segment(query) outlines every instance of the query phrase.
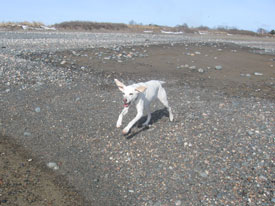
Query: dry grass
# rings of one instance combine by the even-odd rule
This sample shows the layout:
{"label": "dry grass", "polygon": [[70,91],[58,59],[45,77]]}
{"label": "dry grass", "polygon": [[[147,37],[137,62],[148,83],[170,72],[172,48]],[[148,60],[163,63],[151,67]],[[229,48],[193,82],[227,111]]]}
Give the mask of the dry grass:
{"label": "dry grass", "polygon": [[25,22],[0,22],[0,29],[3,28],[1,29],[12,30],[19,30],[23,29],[23,26],[26,26],[30,28],[41,28],[42,26],[46,26],[41,22],[32,21],[34,22],[23,21]]}
{"label": "dry grass", "polygon": [[46,26],[41,22],[34,22],[36,21],[32,22],[25,21],[23,22],[2,22],[0,23],[0,27],[6,27],[21,26],[26,26],[33,27],[37,27]]}
{"label": "dry grass", "polygon": [[234,35],[238,34],[239,35],[246,35],[255,36],[259,36],[259,34],[255,32],[246,30],[233,29],[219,28],[216,30],[223,32]]}
{"label": "dry grass", "polygon": [[142,31],[146,30],[155,31],[160,31],[161,27],[156,25],[128,25],[128,27],[130,30],[137,31]]}

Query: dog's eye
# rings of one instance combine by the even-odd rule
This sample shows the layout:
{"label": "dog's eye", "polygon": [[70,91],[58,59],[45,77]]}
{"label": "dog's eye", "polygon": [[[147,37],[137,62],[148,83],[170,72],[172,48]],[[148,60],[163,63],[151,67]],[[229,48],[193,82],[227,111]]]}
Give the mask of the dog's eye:
{"label": "dog's eye", "polygon": [[133,94],[134,93],[130,93],[128,94],[132,96]]}

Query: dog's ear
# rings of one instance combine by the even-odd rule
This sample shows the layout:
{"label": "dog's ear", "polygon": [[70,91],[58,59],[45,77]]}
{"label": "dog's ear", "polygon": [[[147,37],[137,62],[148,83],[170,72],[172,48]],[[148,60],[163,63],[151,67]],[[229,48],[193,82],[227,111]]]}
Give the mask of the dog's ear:
{"label": "dog's ear", "polygon": [[143,92],[148,88],[144,86],[140,86],[135,89],[135,90],[139,92]]}
{"label": "dog's ear", "polygon": [[116,79],[114,79],[115,82],[118,87],[121,91],[124,91],[125,86],[126,87],[123,83]]}

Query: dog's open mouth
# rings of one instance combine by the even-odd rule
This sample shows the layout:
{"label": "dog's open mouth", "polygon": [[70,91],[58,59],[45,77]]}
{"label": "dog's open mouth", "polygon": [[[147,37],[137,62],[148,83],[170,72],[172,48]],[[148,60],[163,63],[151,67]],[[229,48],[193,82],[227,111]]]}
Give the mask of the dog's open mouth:
{"label": "dog's open mouth", "polygon": [[124,99],[123,102],[124,102],[123,106],[125,107],[129,107],[130,103],[129,101],[128,104],[126,99]]}

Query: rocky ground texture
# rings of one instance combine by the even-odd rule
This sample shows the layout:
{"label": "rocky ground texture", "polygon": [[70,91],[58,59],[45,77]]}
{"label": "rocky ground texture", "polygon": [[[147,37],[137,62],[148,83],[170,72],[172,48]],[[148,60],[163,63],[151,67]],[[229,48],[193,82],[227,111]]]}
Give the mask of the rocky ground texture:
{"label": "rocky ground texture", "polygon": [[[146,205],[151,206],[178,205],[271,205],[275,204],[274,179],[274,89],[275,39],[234,36],[180,35],[58,32],[2,32],[0,34],[0,103],[1,112],[0,125],[1,136],[0,141],[0,205]],[[128,136],[123,136],[121,129],[115,128],[116,120],[123,106],[121,94],[113,82],[114,77],[127,84],[154,79],[166,80],[165,88],[175,117],[175,122],[169,122],[167,112],[158,101],[152,105],[152,119],[149,129],[136,125]],[[131,108],[123,123],[124,126],[135,116],[135,109]]]}

